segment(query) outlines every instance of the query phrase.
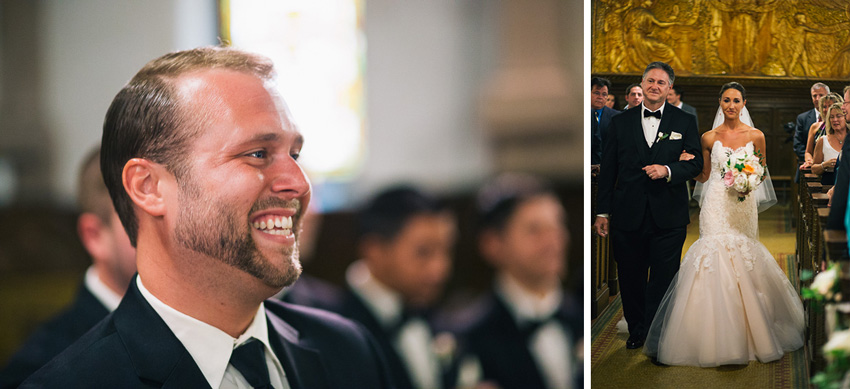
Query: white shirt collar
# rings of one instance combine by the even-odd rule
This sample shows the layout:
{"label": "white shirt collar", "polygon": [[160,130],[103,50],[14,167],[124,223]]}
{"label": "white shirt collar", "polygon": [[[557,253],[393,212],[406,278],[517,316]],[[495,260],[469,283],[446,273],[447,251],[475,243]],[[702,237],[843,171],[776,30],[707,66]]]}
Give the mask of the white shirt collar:
{"label": "white shirt collar", "polygon": [[540,297],[528,291],[509,275],[502,273],[497,276],[495,283],[495,287],[496,291],[502,298],[513,315],[516,320],[520,322],[525,321],[543,319],[550,317],[558,310],[563,298],[562,291],[560,287],[555,288],[544,295]]}
{"label": "white shirt collar", "polygon": [[102,281],[93,265],[88,268],[85,275],[84,282],[85,286],[104,307],[110,312],[114,311],[120,303],[122,296],[117,294]]}
{"label": "white shirt collar", "polygon": [[384,327],[390,326],[396,323],[401,316],[403,308],[403,303],[401,295],[382,283],[373,276],[363,260],[358,260],[351,264],[346,271],[346,279],[348,284],[352,289],[366,304]]}
{"label": "white shirt collar", "polygon": [[680,108],[681,109],[683,105],[683,102],[681,101],[676,105],[674,106],[678,108]]}
{"label": "white shirt collar", "polygon": [[242,335],[237,338],[232,337],[219,329],[176,310],[162,302],[145,288],[140,276],[136,278],[138,287],[142,295],[167,325],[187,350],[212,388],[219,388],[221,384],[228,366],[230,357],[233,349],[252,337],[256,338],[265,345],[267,357],[270,356],[281,373],[282,366],[273,351],[269,342],[265,308],[261,304],[258,308],[253,321]]}

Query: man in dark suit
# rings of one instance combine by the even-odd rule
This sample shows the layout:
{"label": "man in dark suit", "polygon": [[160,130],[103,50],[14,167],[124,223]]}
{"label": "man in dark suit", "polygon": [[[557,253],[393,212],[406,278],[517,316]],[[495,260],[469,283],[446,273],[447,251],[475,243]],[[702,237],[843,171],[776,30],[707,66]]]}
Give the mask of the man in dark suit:
{"label": "man in dark suit", "polygon": [[230,48],[206,47],[167,54],[146,64],[117,95],[107,112],[102,139],[101,169],[114,206],[137,253],[138,273],[117,309],[79,340],[28,379],[22,387],[195,387],[305,387],[389,387],[389,378],[374,340],[362,327],[331,313],[267,299],[295,281],[300,273],[297,244],[302,215],[311,200],[310,184],[297,160],[304,142],[281,95],[273,88],[274,66],[268,58]]}
{"label": "man in dark suit", "polygon": [[[609,128],[609,137],[604,152],[599,183],[597,216],[594,225],[595,231],[602,236],[607,236],[610,228],[614,258],[617,262],[623,307],[630,334],[625,347],[632,349],[641,347],[660,301],[678,270],[689,217],[686,183],[701,171],[703,162],[699,138],[694,117],[666,103],[666,97],[674,80],[673,68],[662,62],[653,62],[647,66],[643,76],[644,101],[640,109],[632,109],[614,117]],[[696,157],[687,161],[680,161],[679,156],[684,151]]]}
{"label": "man in dark suit", "polygon": [[433,347],[435,339],[432,318],[429,312],[442,293],[452,267],[452,250],[455,242],[456,228],[454,218],[442,204],[417,190],[409,187],[394,187],[381,192],[372,199],[358,215],[358,247],[361,259],[351,264],[346,273],[347,290],[342,300],[327,306],[320,306],[363,324],[377,340],[387,360],[393,381],[398,388],[453,388],[452,364],[443,364]]}
{"label": "man in dark suit", "polygon": [[567,215],[557,196],[542,182],[534,177],[514,174],[504,174],[483,187],[478,194],[479,225],[478,240],[481,255],[497,270],[492,290],[473,311],[475,319],[459,331],[467,361],[463,366],[478,362],[482,381],[503,388],[583,388],[581,339],[583,335],[582,305],[564,290],[562,284],[566,271],[569,232],[566,226]]}
{"label": "man in dark suit", "polygon": [[[817,121],[821,121],[820,114],[817,109],[819,99],[830,92],[829,87],[823,83],[819,82],[812,85],[810,89],[810,93],[813,102],[814,108],[798,115],[792,144],[794,151],[798,158],[798,166],[805,161],[805,155],[808,138],[809,127]],[[799,182],[799,169],[795,174],[795,182]]]}
{"label": "man in dark suit", "polygon": [[[845,221],[847,208],[848,192],[848,186],[850,186],[850,153],[848,153],[850,142],[844,142],[841,152],[841,159],[836,172],[836,176],[835,185],[830,190],[830,212],[827,221],[827,229],[840,230],[846,230]],[[844,88],[844,98],[843,109],[846,113],[850,113],[850,102],[847,97],[850,97],[850,84]],[[850,115],[845,115],[845,119],[850,126]]]}
{"label": "man in dark suit", "polygon": [[624,111],[640,105],[643,100],[643,91],[639,83],[633,83],[628,86],[625,90],[625,99],[627,103],[624,108]]}
{"label": "man in dark suit", "polygon": [[131,244],[111,203],[100,172],[98,147],[88,153],[82,164],[78,180],[77,202],[81,213],[77,220],[77,231],[81,241],[92,259],[92,264],[88,270],[72,304],[62,312],[39,327],[12,358],[0,373],[0,388],[17,387],[29,376],[78,339],[117,307],[136,271],[135,250]]}
{"label": "man in dark suit", "polygon": [[594,77],[591,80],[591,158],[591,165],[599,165],[601,159],[603,144],[611,118],[620,111],[606,107],[607,98],[611,85],[610,81],[604,78]]}
{"label": "man in dark suit", "polygon": [[696,109],[692,106],[682,101],[683,93],[680,87],[672,86],[667,98],[667,102],[672,105],[678,108],[687,113],[694,115],[697,123],[697,127],[699,131],[698,122],[698,117]]}

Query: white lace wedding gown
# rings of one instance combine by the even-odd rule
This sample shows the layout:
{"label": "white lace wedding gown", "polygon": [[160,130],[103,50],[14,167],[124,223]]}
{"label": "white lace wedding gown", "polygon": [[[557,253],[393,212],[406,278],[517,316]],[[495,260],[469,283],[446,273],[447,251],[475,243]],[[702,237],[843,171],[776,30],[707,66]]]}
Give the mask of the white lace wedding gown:
{"label": "white lace wedding gown", "polygon": [[[709,367],[732,364],[746,364],[753,360],[768,362],[780,359],[785,352],[795,350],[803,346],[804,316],[802,304],[799,296],[769,251],[758,241],[758,218],[755,196],[748,196],[745,201],[739,203],[736,193],[722,184],[719,172],[731,149],[716,141],[711,151],[711,171],[705,191],[699,218],[700,237],[685,254],[678,273],[663,299],[649,330],[644,352],[665,364]],[[751,141],[745,146],[751,153],[754,147]]]}

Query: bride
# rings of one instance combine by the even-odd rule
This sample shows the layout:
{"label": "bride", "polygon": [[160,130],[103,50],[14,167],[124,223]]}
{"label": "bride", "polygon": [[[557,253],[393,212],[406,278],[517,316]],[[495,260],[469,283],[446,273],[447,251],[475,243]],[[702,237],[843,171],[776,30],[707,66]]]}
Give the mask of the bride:
{"label": "bride", "polygon": [[[733,364],[748,364],[750,360],[769,362],[780,359],[784,353],[803,347],[804,316],[802,304],[797,293],[769,251],[758,240],[758,203],[764,192],[772,192],[768,179],[742,201],[738,200],[737,192],[726,188],[722,182],[720,170],[731,152],[743,149],[749,153],[760,152],[764,163],[765,138],[763,132],[741,121],[742,112],[749,119],[746,109],[746,91],[741,84],[732,81],[721,88],[720,107],[714,129],[705,133],[700,140],[705,163],[703,171],[696,179],[705,184],[701,189],[699,226],[700,236],[684,256],[677,276],[669,288],[650,327],[644,352],[662,364],[710,367]],[[683,158],[693,157],[683,153]]]}

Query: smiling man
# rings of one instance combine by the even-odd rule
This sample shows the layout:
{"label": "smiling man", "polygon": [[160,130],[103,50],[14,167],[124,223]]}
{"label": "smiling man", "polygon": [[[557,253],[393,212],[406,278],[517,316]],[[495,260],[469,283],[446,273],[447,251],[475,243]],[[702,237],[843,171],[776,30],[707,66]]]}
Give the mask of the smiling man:
{"label": "smiling man", "polygon": [[301,269],[298,257],[298,228],[310,199],[310,184],[297,161],[303,140],[283,100],[271,87],[275,70],[269,59],[230,48],[201,48],[168,54],[148,63],[117,95],[107,113],[102,140],[101,170],[120,219],[137,251],[138,274],[116,311],[27,381],[23,387],[209,387],[220,388],[269,387],[387,387],[389,382],[381,358],[371,337],[358,325],[327,312],[265,300],[298,279]]}

